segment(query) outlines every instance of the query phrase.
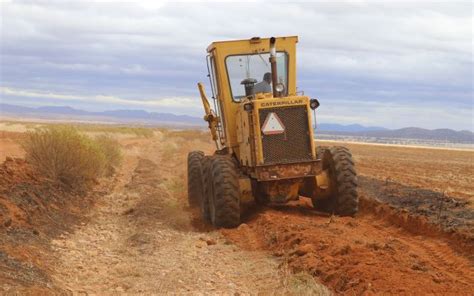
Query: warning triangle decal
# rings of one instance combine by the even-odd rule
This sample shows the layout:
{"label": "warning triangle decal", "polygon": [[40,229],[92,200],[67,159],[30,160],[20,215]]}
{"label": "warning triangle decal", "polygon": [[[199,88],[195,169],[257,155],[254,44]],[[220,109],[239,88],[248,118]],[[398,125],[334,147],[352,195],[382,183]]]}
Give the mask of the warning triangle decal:
{"label": "warning triangle decal", "polygon": [[261,130],[264,135],[280,134],[285,132],[285,128],[279,117],[278,117],[276,113],[272,112],[267,115],[267,116]]}

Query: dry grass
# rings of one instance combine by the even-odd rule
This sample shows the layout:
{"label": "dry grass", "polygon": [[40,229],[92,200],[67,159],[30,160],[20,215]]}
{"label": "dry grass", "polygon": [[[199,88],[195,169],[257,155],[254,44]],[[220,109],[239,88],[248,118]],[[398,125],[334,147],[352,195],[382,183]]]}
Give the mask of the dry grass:
{"label": "dry grass", "polygon": [[26,137],[22,144],[26,152],[26,159],[34,166],[45,176],[64,185],[68,188],[74,188],[79,189],[91,184],[98,178],[112,172],[114,168],[120,163],[121,156],[118,143],[109,137],[105,136],[94,139],[82,134],[75,127],[62,125],[38,129],[26,133]]}
{"label": "dry grass", "polygon": [[[101,133],[112,134],[125,134],[148,138],[153,136],[155,129],[149,127],[145,127],[137,125],[107,124],[83,123],[78,123],[74,125],[77,130],[81,132]],[[66,127],[71,125],[63,123],[41,122],[12,121],[0,120],[0,130],[8,131],[12,131],[23,132],[30,131],[38,128],[59,127]]]}
{"label": "dry grass", "polygon": [[97,136],[94,140],[97,144],[105,157],[105,176],[112,176],[115,172],[122,162],[123,157],[119,142],[114,138],[107,134]]}
{"label": "dry grass", "polygon": [[332,295],[328,288],[323,285],[319,284],[309,273],[305,272],[302,272],[294,274],[290,274],[286,280],[287,284],[286,288],[290,295],[311,295],[328,296]]}
{"label": "dry grass", "polygon": [[77,125],[77,129],[82,132],[94,132],[109,133],[107,134],[113,133],[130,134],[138,136],[143,137],[149,138],[153,136],[154,132],[152,128],[141,127],[137,126],[133,126],[111,125],[87,124],[80,124],[82,125]]}
{"label": "dry grass", "polygon": [[202,141],[206,141],[206,142],[211,140],[211,136],[210,136],[208,131],[206,130],[197,130],[193,129],[195,130],[166,130],[164,131],[165,135],[166,136],[170,138],[179,138],[183,139],[187,141],[192,141],[197,140]]}
{"label": "dry grass", "polygon": [[285,295],[309,295],[328,296],[332,295],[331,291],[325,286],[317,282],[312,275],[307,272],[302,271],[297,273],[293,273],[290,269],[288,263],[288,258],[285,258],[280,271],[282,279],[283,293]]}

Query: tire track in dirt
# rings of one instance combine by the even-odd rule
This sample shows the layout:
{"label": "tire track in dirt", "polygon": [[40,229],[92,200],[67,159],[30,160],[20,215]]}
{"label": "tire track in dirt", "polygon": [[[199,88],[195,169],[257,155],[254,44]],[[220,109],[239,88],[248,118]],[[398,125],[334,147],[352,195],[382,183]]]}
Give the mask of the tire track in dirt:
{"label": "tire track in dirt", "polygon": [[[381,216],[379,212],[371,212],[367,209],[364,210],[363,218],[379,221],[392,228],[399,228],[399,234],[405,238],[401,241],[405,246],[405,250],[410,251],[409,256],[415,260],[412,269],[424,272],[431,272],[434,283],[449,282],[454,283],[452,290],[455,290],[462,286],[469,287],[470,290],[474,291],[474,286],[471,281],[474,280],[474,264],[469,250],[473,248],[466,243],[466,245],[457,245],[455,249],[453,246],[458,238],[448,233],[444,233],[440,228],[435,225],[429,224],[424,217],[411,216],[407,212],[403,216],[399,217],[399,221],[393,217],[396,215],[400,215],[400,211],[384,209],[384,213],[391,212],[388,217]],[[380,206],[387,208],[385,204]]]}
{"label": "tire track in dirt", "polygon": [[[387,294],[424,294],[431,293],[469,295],[474,292],[474,278],[472,261],[454,251],[446,241],[446,237],[427,236],[412,233],[384,218],[364,210],[356,218],[344,217],[330,217],[319,215],[315,212],[310,213],[309,202],[304,200],[293,205],[274,207],[265,207],[246,221],[248,225],[244,228],[221,231],[233,242],[245,248],[252,249],[258,248],[272,252],[275,256],[282,257],[293,271],[307,271],[333,290],[336,294],[359,295],[364,293]],[[245,237],[259,237],[257,242],[248,242]]]}
{"label": "tire track in dirt", "polygon": [[[98,294],[121,293],[194,293],[232,294],[236,293],[247,294],[260,292],[270,294],[276,291],[288,291],[278,267],[279,262],[262,252],[250,252],[241,250],[236,246],[228,243],[219,232],[213,231],[204,233],[198,232],[191,225],[191,216],[183,207],[182,203],[184,178],[183,163],[176,163],[181,161],[181,152],[180,145],[176,145],[171,151],[164,150],[163,140],[159,137],[137,143],[128,143],[125,163],[121,171],[120,182],[111,194],[98,201],[98,206],[90,213],[87,224],[79,226],[73,233],[65,235],[52,243],[59,261],[55,267],[54,281],[57,285],[74,293],[94,293]],[[167,138],[167,144],[174,144]]]}
{"label": "tire track in dirt", "polygon": [[466,260],[461,259],[458,255],[454,254],[451,248],[444,243],[438,243],[428,244],[422,241],[424,239],[418,239],[416,243],[411,244],[412,248],[419,250],[419,253],[424,253],[424,257],[429,259],[428,264],[438,271],[439,271],[438,277],[433,280],[438,281],[444,276],[455,282],[465,285],[471,285],[467,281],[470,279],[474,279],[474,275],[472,270],[473,266],[472,264],[467,264]]}

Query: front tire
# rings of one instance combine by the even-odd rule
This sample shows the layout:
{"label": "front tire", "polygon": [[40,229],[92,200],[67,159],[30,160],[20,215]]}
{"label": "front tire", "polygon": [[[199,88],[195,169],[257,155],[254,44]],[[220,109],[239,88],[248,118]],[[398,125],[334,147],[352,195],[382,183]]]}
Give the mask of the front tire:
{"label": "front tire", "polygon": [[327,169],[329,173],[330,182],[333,193],[328,197],[324,199],[318,199],[314,196],[312,199],[313,206],[318,210],[325,212],[332,213],[342,216],[352,216],[356,214],[358,210],[357,178],[351,153],[347,148],[340,146],[335,146],[320,152],[323,163],[323,169]]}
{"label": "front tire", "polygon": [[212,161],[211,167],[212,183],[213,191],[209,201],[210,216],[211,222],[215,227],[231,228],[236,227],[240,224],[240,205],[239,174],[236,164],[230,156],[216,156]]}
{"label": "front tire", "polygon": [[201,161],[205,154],[201,151],[193,151],[188,154],[187,166],[188,170],[188,202],[191,207],[198,207],[201,202],[203,192],[202,183],[202,172]]}

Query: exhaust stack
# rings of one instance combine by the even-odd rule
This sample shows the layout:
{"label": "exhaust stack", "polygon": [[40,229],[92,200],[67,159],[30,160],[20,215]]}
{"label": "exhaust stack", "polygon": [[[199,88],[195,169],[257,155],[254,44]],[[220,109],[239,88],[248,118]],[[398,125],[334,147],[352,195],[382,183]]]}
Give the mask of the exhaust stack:
{"label": "exhaust stack", "polygon": [[276,60],[276,47],[275,42],[276,44],[276,38],[272,37],[270,39],[270,56],[269,60],[271,65],[272,81],[272,85],[273,95],[275,97],[280,97],[281,92],[277,91],[276,87],[278,83],[277,65]]}

